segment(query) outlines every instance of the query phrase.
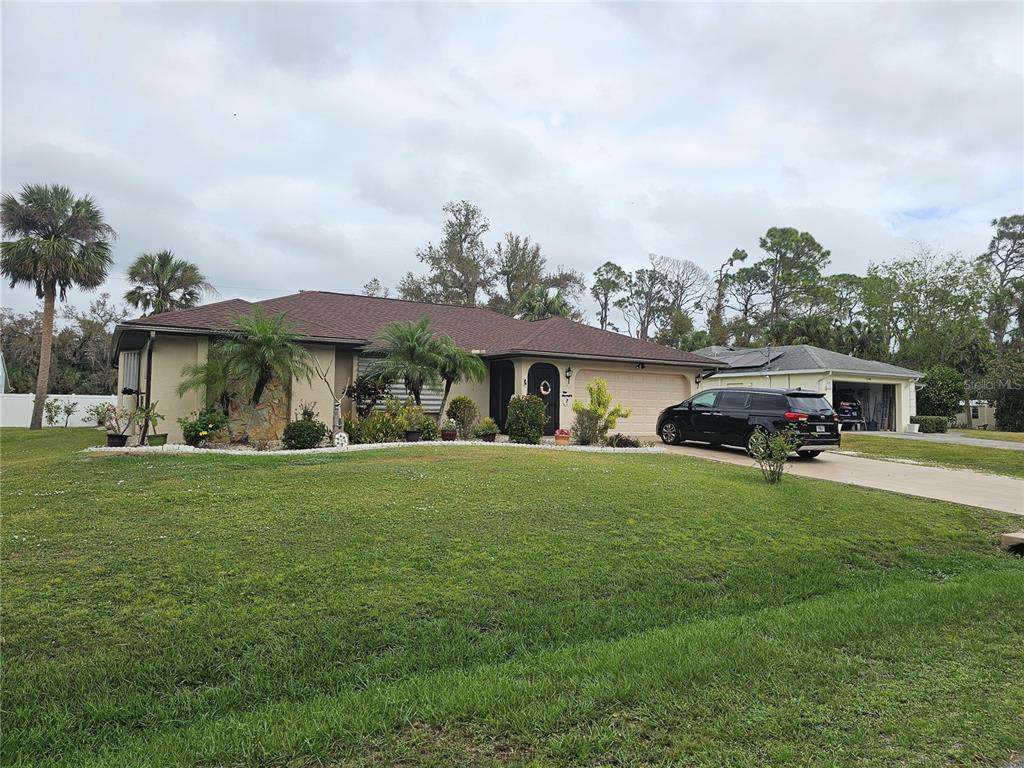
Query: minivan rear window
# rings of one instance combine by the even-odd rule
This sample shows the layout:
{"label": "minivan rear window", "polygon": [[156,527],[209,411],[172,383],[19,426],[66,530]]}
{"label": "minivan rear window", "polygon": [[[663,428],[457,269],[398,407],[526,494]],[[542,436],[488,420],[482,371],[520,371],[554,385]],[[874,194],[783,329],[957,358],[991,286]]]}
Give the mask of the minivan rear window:
{"label": "minivan rear window", "polygon": [[823,413],[832,412],[832,407],[825,396],[800,396],[788,395],[790,406],[794,411],[806,413]]}
{"label": "minivan rear window", "polygon": [[787,405],[785,399],[781,395],[766,393],[751,393],[750,408],[755,411],[782,411],[786,409]]}

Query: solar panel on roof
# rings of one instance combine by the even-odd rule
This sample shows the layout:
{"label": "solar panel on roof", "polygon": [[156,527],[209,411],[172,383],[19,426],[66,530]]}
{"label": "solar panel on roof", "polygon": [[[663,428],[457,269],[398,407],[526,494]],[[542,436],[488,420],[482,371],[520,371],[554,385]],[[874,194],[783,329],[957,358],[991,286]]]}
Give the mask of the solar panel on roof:
{"label": "solar panel on roof", "polygon": [[762,351],[740,353],[721,358],[722,361],[727,363],[731,367],[739,368],[760,367],[778,358],[784,353],[780,351],[772,351],[769,355]]}

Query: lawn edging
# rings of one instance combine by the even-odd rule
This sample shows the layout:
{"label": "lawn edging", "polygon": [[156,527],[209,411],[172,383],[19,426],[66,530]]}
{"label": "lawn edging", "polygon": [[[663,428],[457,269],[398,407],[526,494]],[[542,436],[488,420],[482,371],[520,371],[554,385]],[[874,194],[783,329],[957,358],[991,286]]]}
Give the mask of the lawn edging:
{"label": "lawn edging", "polygon": [[230,448],[202,448],[180,444],[170,444],[162,446],[133,446],[119,447],[93,446],[85,448],[83,452],[110,455],[152,455],[157,454],[180,455],[205,455],[209,454],[237,456],[287,456],[317,454],[342,454],[364,451],[411,448],[437,448],[473,446],[504,449],[536,449],[575,452],[633,454],[658,454],[667,452],[663,446],[650,446],[635,448],[621,448],[602,446],[558,445],[546,443],[532,444],[456,440],[452,441],[407,442],[361,444],[342,447],[326,447],[307,449],[258,450],[246,447]]}

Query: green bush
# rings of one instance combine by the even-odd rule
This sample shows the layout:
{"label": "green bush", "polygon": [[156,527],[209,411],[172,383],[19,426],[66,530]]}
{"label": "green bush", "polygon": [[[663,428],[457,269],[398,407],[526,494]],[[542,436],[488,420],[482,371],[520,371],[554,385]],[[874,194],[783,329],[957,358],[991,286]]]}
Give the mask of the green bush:
{"label": "green bush", "polygon": [[917,408],[924,413],[947,418],[953,417],[960,409],[960,402],[966,398],[964,377],[952,367],[937,365],[926,370],[926,374],[922,381],[922,387],[917,394]]}
{"label": "green bush", "polygon": [[511,442],[530,444],[539,444],[544,427],[548,419],[544,400],[537,395],[514,395],[509,402],[506,428]]}
{"label": "green bush", "polygon": [[198,412],[193,412],[190,417],[179,418],[178,422],[181,427],[186,444],[193,446],[201,446],[218,436],[227,427],[228,418],[220,409],[208,407]]}
{"label": "green bush", "polygon": [[595,412],[586,408],[575,412],[574,422],[571,431],[573,441],[579,445],[592,445],[600,442],[600,416]]}
{"label": "green bush", "polygon": [[475,437],[483,437],[487,435],[497,435],[499,432],[499,428],[497,422],[489,416],[481,420],[474,433]]}
{"label": "green bush", "polygon": [[455,421],[458,425],[457,429],[460,439],[467,440],[472,437],[474,426],[479,415],[479,411],[474,401],[469,397],[464,395],[453,398],[446,411],[447,416]]}
{"label": "green bush", "polygon": [[353,400],[359,418],[365,418],[370,414],[386,393],[388,384],[385,380],[365,374],[356,378],[354,382],[345,389],[344,396]]}
{"label": "green bush", "polygon": [[919,415],[910,417],[910,423],[920,425],[920,433],[945,433],[949,425],[949,419],[944,416]]}
{"label": "green bush", "polygon": [[752,456],[762,471],[765,481],[769,484],[780,484],[789,455],[795,450],[799,443],[796,431],[792,426],[778,432],[770,434],[759,432],[760,440],[754,442]]}
{"label": "green bush", "polygon": [[[577,417],[577,423],[581,414],[587,414],[583,422],[579,424],[581,430],[585,431],[584,437],[590,439],[589,443],[580,442],[581,445],[605,441],[608,433],[615,427],[619,418],[628,418],[631,412],[620,405],[612,406],[611,397],[606,380],[598,378],[586,386],[590,398],[589,403],[585,404],[581,401],[576,401],[573,405],[573,410]],[[592,425],[596,425],[596,439],[591,439],[589,433]]]}
{"label": "green bush", "polygon": [[353,444],[384,443],[401,442],[405,440],[405,434],[407,430],[419,429],[422,441],[430,441],[438,439],[438,427],[436,421],[419,407],[408,401],[404,404],[396,398],[388,398],[383,407],[374,409],[364,417],[357,416],[346,419],[344,428]]}
{"label": "green bush", "polygon": [[300,406],[300,417],[288,423],[283,432],[282,441],[285,448],[290,450],[309,449],[319,446],[328,431],[326,425],[317,419],[318,415],[312,405],[304,403]]}

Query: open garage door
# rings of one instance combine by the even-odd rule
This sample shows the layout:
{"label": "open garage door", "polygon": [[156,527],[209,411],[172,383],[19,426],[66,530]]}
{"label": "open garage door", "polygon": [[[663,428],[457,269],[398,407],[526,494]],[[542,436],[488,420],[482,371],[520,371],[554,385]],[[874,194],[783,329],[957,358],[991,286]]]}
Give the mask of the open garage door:
{"label": "open garage door", "polygon": [[853,399],[860,404],[863,416],[859,423],[844,424],[843,431],[854,431],[866,429],[893,431],[895,427],[896,389],[894,385],[874,382],[862,382],[833,380],[833,405],[837,408],[839,403]]}
{"label": "open garage door", "polygon": [[601,378],[607,381],[613,402],[622,405],[631,411],[631,417],[619,421],[615,430],[633,436],[652,436],[656,434],[657,419],[662,410],[687,398],[690,393],[689,381],[685,376],[677,374],[615,371],[595,371],[583,370],[578,375],[574,398],[587,402],[588,396],[586,388],[594,379]]}

